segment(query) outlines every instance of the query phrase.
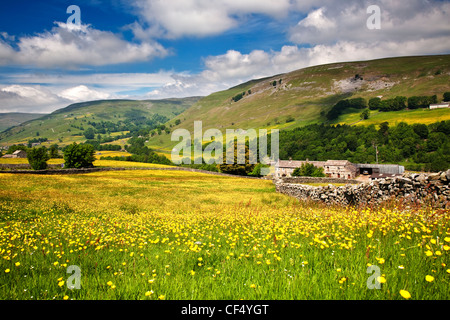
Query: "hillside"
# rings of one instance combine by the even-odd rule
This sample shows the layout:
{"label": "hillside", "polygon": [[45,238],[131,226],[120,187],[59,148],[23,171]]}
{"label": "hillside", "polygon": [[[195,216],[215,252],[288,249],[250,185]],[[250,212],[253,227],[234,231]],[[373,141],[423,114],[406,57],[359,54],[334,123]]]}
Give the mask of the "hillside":
{"label": "hillside", "polygon": [[46,114],[32,113],[0,113],[0,132],[1,132],[12,127],[19,125],[25,122],[39,118],[45,115]]}
{"label": "hillside", "polygon": [[345,110],[336,120],[328,121],[326,115],[339,100],[350,98],[363,98],[367,101],[372,97],[382,96],[383,100],[400,96],[436,95],[440,101],[444,92],[450,91],[450,55],[402,57],[365,61],[329,64],[306,68],[266,78],[253,80],[223,91],[217,92],[203,98],[197,97],[181,99],[149,100],[142,101],[126,100],[111,100],[77,103],[35,120],[31,120],[0,133],[0,146],[16,143],[26,143],[32,140],[47,139],[46,144],[57,143],[61,146],[74,142],[82,142],[86,140],[86,130],[93,130],[97,140],[99,133],[103,143],[126,144],[126,138],[144,128],[140,135],[147,136],[147,145],[161,153],[168,154],[177,143],[171,141],[171,133],[178,128],[188,129],[192,133],[194,121],[202,121],[203,129],[216,128],[222,130],[224,134],[226,129],[274,128],[288,130],[314,123],[369,125],[388,121],[392,126],[400,122],[431,124],[437,121],[450,120],[450,109],[427,110],[423,109],[384,112],[372,111],[369,120],[360,121],[361,110],[351,109]]}
{"label": "hillside", "polygon": [[131,130],[138,128],[142,125],[155,125],[166,122],[187,109],[199,99],[197,96],[192,98],[136,101],[132,100],[109,100],[78,103],[59,110],[35,120],[31,120],[0,133],[0,145],[19,143],[25,143],[30,140],[37,139],[48,139],[48,143],[57,143],[62,146],[75,142],[85,141],[85,132],[90,129],[95,130],[95,137],[99,132],[102,138],[112,138],[126,134]]}
{"label": "hillside", "polygon": [[[311,67],[271,77],[248,82],[224,91],[218,92],[204,98],[168,123],[173,124],[177,119],[182,122],[172,129],[183,128],[193,131],[193,121],[202,120],[204,130],[208,128],[229,129],[269,128],[290,129],[314,123],[328,123],[324,115],[341,99],[352,97],[361,97],[367,99],[383,95],[383,99],[393,98],[399,95],[408,97],[416,95],[437,95],[440,100],[444,91],[450,91],[450,55],[434,56],[402,57],[359,62],[337,63]],[[357,124],[377,124],[387,120],[395,122],[423,121],[427,123],[450,119],[450,110],[403,110],[405,111],[382,113],[371,117],[370,121]],[[151,138],[149,145],[169,151],[176,143],[170,141],[170,134]],[[332,123],[343,123],[352,124],[358,122],[360,111],[344,115]]]}

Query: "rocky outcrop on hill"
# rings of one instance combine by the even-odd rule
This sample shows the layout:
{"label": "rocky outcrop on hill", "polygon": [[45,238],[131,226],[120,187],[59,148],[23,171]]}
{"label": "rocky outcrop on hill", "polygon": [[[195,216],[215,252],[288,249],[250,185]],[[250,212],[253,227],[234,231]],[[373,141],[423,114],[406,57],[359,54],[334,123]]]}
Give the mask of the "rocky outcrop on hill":
{"label": "rocky outcrop on hill", "polygon": [[299,184],[289,183],[285,183],[281,180],[275,182],[277,191],[302,200],[322,201],[328,204],[355,205],[363,205],[380,204],[392,201],[397,201],[407,206],[422,205],[430,205],[436,208],[450,208],[450,169],[449,171],[430,174],[405,174],[401,176],[382,179],[356,185],[348,184],[344,186],[336,186],[330,185],[323,187],[317,187]]}

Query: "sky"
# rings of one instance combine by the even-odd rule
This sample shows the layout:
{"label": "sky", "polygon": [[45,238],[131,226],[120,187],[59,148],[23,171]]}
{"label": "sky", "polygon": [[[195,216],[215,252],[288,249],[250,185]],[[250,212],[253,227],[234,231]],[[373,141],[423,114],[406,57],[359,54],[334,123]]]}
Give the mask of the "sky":
{"label": "sky", "polygon": [[305,67],[336,62],[367,60],[398,56],[450,54],[450,1],[424,0],[155,0],[16,0],[12,1],[0,0],[0,113],[9,112],[49,113],[77,102],[107,99],[157,99],[208,95],[250,80],[292,71]]}

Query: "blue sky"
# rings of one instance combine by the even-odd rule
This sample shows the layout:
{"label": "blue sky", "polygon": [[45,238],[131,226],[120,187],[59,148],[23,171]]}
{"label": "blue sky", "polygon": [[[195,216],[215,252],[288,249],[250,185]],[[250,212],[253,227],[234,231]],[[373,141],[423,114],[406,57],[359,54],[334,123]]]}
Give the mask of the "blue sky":
{"label": "blue sky", "polygon": [[[54,0],[40,1],[17,0],[0,2],[0,112],[50,112],[75,102],[91,100],[124,98],[137,99],[154,99],[203,95],[225,89],[251,79],[268,76],[318,64],[410,55],[448,54],[450,50],[450,1],[397,0],[352,0],[344,1],[322,0],[129,0]],[[71,14],[66,12],[70,4],[80,7],[80,24],[66,23]],[[370,5],[376,5],[380,12],[368,11]],[[369,27],[377,21],[381,22],[377,28]]]}

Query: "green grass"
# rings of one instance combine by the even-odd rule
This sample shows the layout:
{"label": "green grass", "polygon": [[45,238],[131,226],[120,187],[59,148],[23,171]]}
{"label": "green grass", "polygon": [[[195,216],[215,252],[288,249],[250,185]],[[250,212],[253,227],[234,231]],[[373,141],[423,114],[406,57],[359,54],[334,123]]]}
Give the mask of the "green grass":
{"label": "green grass", "polygon": [[[394,300],[401,299],[400,290],[407,290],[414,299],[449,299],[449,248],[450,241],[448,212],[425,210],[409,211],[405,210],[333,208],[316,204],[305,204],[275,192],[273,184],[269,181],[216,176],[186,172],[154,171],[133,171],[95,173],[83,175],[45,176],[3,174],[0,184],[0,299],[47,300],[57,299],[96,300],[176,299],[181,300],[258,299],[335,299]],[[368,265],[377,265],[386,281],[379,290],[367,288]],[[67,269],[71,264],[81,269],[81,289],[68,289],[72,279]],[[425,281],[427,274],[435,277],[433,282]]]}
{"label": "green grass", "polygon": [[389,122],[390,125],[394,126],[401,122],[405,122],[409,124],[419,123],[430,124],[441,121],[450,120],[450,107],[445,109],[424,109],[408,110],[385,112],[381,112],[372,110],[369,119],[365,120],[360,119],[360,112],[344,114],[335,122],[341,124],[351,124],[368,126],[369,125],[378,125],[383,122]]}

